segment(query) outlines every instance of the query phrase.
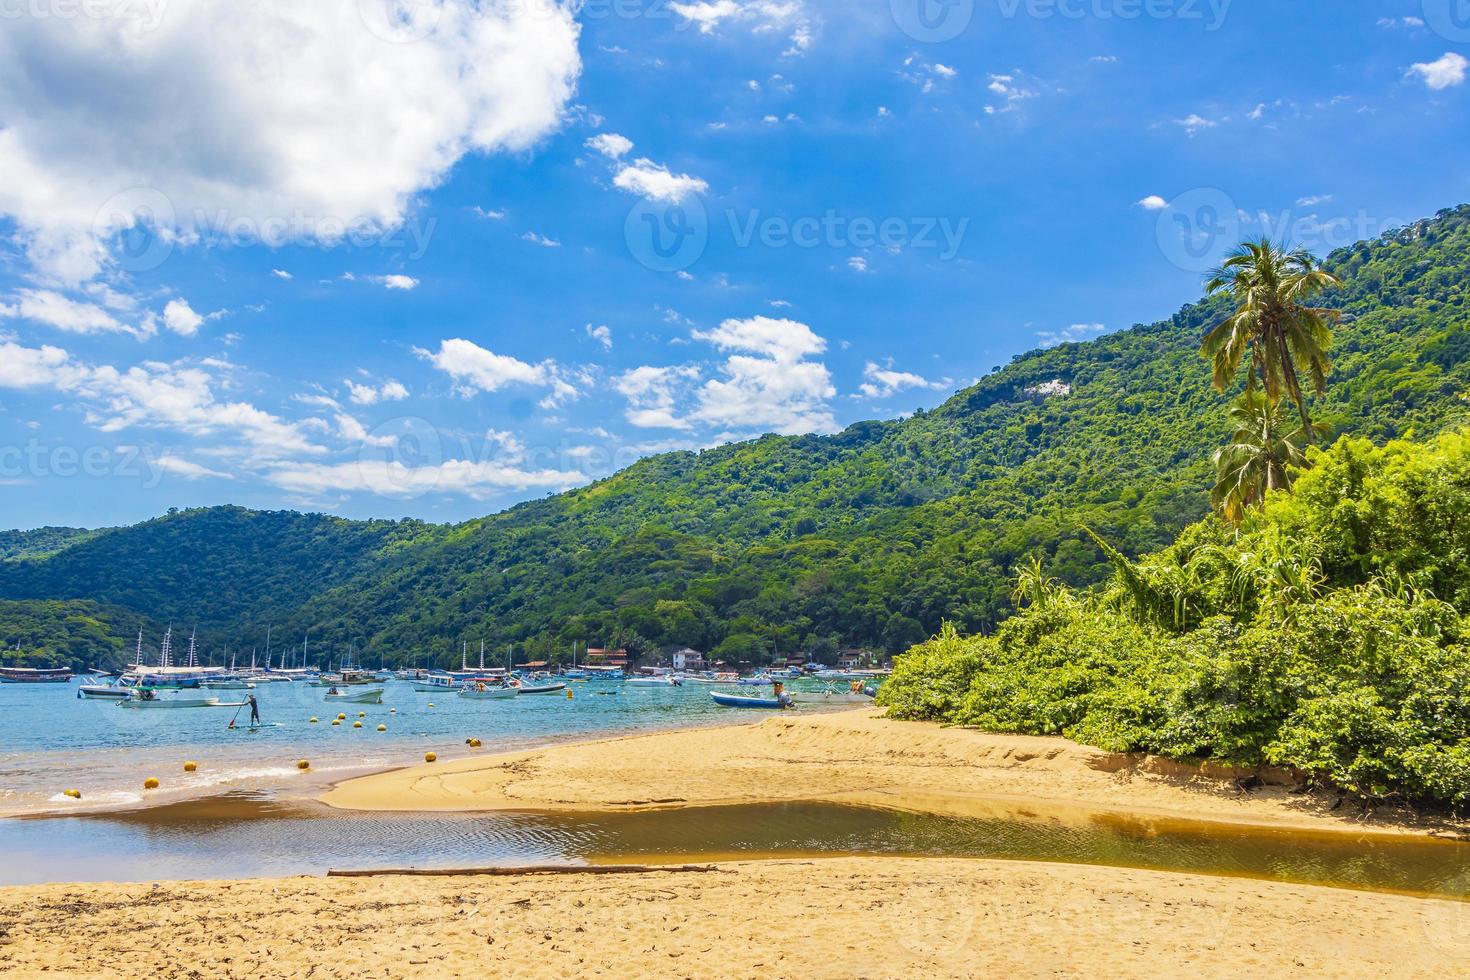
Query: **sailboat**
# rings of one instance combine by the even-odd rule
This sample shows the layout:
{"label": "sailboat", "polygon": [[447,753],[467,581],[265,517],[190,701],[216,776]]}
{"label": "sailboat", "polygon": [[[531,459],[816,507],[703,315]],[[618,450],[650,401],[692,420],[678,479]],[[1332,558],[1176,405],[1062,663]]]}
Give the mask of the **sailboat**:
{"label": "sailboat", "polygon": [[139,667],[124,678],[131,678],[129,697],[116,702],[119,707],[134,709],[169,709],[199,707],[239,707],[245,702],[222,703],[218,696],[208,694],[202,685],[220,672],[214,668],[205,668],[198,665],[195,638],[191,637],[188,663],[182,666],[174,666],[172,659],[171,625],[167,630],[160,649],[159,665],[155,668]]}

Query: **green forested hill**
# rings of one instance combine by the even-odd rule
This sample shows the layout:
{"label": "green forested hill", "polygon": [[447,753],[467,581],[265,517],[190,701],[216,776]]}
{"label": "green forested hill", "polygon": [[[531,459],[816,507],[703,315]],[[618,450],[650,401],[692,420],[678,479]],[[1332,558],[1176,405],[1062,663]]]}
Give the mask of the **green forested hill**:
{"label": "green forested hill", "polygon": [[[317,649],[336,650],[363,636],[374,658],[451,657],[463,637],[540,653],[581,640],[651,645],[685,643],[742,657],[838,644],[902,649],[952,620],[964,631],[983,630],[1008,614],[1009,568],[1029,552],[1043,551],[1053,574],[1082,586],[1105,576],[1105,558],[1077,533],[1084,522],[1132,554],[1157,550],[1206,511],[1211,451],[1227,434],[1222,396],[1213,392],[1197,343],[1222,308],[1200,303],[1158,323],[1022,356],[933,411],[899,421],[859,423],[834,436],[770,437],[698,453],[675,453],[646,459],[597,484],[453,527],[216,508],[178,513],[78,542],[49,557],[0,562],[0,599],[93,599],[145,614],[156,623],[198,621],[211,642],[256,643],[269,622],[295,636],[310,628]],[[1470,206],[1331,255],[1329,266],[1347,285],[1326,301],[1344,311],[1329,394],[1313,411],[1337,430],[1381,439],[1429,434],[1466,419],[1470,345]]]}

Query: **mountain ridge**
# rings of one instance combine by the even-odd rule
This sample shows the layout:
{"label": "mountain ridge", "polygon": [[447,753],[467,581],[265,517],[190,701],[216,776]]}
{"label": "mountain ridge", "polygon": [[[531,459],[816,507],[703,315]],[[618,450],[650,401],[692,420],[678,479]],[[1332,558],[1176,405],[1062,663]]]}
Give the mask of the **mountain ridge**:
{"label": "mountain ridge", "polygon": [[[272,624],[288,636],[309,630],[319,650],[358,645],[390,659],[455,658],[462,637],[543,655],[579,641],[693,645],[745,660],[801,648],[825,651],[849,645],[902,649],[951,620],[967,631],[985,630],[1008,613],[1010,567],[1033,550],[1045,553],[1054,575],[1085,587],[1107,574],[1104,556],[1075,532],[1085,522],[1132,555],[1157,550],[1206,511],[1211,449],[1225,437],[1224,396],[1211,390],[1198,338],[1223,313],[1223,300],[1187,304],[1170,318],[1080,342],[1026,352],[931,410],[896,420],[858,422],[833,435],[773,436],[706,450],[650,456],[590,485],[451,526],[224,507],[190,510],[66,541],[59,550],[0,560],[0,598],[16,601],[92,600],[161,621],[194,622],[213,645],[248,646]],[[1470,206],[1462,206],[1329,255],[1327,264],[1346,281],[1327,301],[1344,310],[1329,393],[1313,410],[1336,431],[1379,439],[1435,431],[1468,418],[1463,393],[1470,376]]]}

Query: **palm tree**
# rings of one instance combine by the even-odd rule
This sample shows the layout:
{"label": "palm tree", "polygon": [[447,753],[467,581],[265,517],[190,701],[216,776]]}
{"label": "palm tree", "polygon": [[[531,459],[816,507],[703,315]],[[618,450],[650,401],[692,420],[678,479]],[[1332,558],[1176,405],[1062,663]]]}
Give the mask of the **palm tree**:
{"label": "palm tree", "polygon": [[1283,403],[1272,401],[1268,396],[1249,389],[1231,403],[1228,414],[1234,430],[1229,443],[1216,451],[1213,457],[1218,478],[1211,494],[1212,505],[1219,509],[1230,523],[1239,525],[1246,508],[1261,505],[1269,492],[1288,488],[1291,482],[1290,467],[1300,467],[1306,464],[1303,446],[1326,432],[1326,426],[1316,423],[1293,427]]}
{"label": "palm tree", "polygon": [[1331,324],[1341,317],[1339,311],[1304,304],[1322,290],[1342,284],[1306,251],[1289,252],[1267,239],[1241,244],[1205,282],[1209,295],[1228,293],[1236,302],[1236,311],[1207,333],[1202,344],[1202,354],[1213,361],[1213,387],[1222,392],[1230,388],[1248,352],[1250,359],[1245,391],[1254,392],[1258,380],[1272,405],[1284,396],[1294,402],[1300,414],[1302,431],[1310,443],[1313,430],[1300,380],[1304,374],[1317,394],[1322,395],[1331,366],[1326,352],[1332,341]]}

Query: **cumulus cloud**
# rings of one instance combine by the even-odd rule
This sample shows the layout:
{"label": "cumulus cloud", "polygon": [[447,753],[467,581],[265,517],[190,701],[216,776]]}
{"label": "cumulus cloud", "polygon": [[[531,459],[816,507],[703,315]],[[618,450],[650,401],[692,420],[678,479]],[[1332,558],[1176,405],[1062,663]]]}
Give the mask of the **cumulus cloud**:
{"label": "cumulus cloud", "polygon": [[165,15],[142,27],[133,16],[11,18],[0,36],[0,120],[0,214],[13,220],[19,242],[38,271],[61,282],[85,282],[114,263],[109,244],[116,234],[143,223],[156,226],[164,238],[183,245],[209,236],[219,218],[266,241],[337,242],[351,225],[388,229],[402,223],[415,194],[436,184],[465,153],[525,150],[558,125],[580,72],[577,25],[569,4],[479,4],[469,0],[399,4],[335,0],[260,0],[238,5],[205,0],[170,0]]}
{"label": "cumulus cloud", "polygon": [[589,138],[586,142],[587,146],[612,159],[619,159],[633,149],[634,143],[626,137],[616,133],[602,133]]}
{"label": "cumulus cloud", "polygon": [[685,174],[674,174],[668,167],[640,157],[631,164],[621,167],[614,176],[613,183],[618,188],[657,201],[679,203],[692,193],[704,193],[709,187],[705,180]]}
{"label": "cumulus cloud", "polygon": [[28,348],[9,341],[0,343],[0,388],[47,389],[69,395],[84,407],[86,423],[103,432],[115,432],[131,427],[165,429],[192,436],[212,438],[222,443],[234,439],[240,451],[253,459],[274,459],[325,452],[323,448],[312,443],[301,426],[248,403],[217,396],[217,378],[202,366],[148,362],[122,370],[109,365],[92,365],[72,359],[66,350],[54,347]]}
{"label": "cumulus cloud", "polygon": [[1162,210],[1168,207],[1168,201],[1160,195],[1149,195],[1136,202],[1137,206],[1150,211]]}
{"label": "cumulus cloud", "polygon": [[204,317],[194,310],[187,301],[181,298],[174,298],[167,303],[163,312],[163,323],[171,331],[182,336],[191,337],[196,335],[200,327],[209,319],[214,319],[224,314],[221,310]]}
{"label": "cumulus cloud", "polygon": [[836,431],[836,423],[827,403],[836,393],[825,363],[808,359],[826,350],[826,341],[805,324],[791,320],[758,316],[746,319],[726,319],[715,330],[691,332],[693,337],[734,353],[722,364],[723,377],[707,380],[698,392],[698,403],[691,416],[697,420],[734,429],[763,429],[784,434]]}
{"label": "cumulus cloud", "polygon": [[947,379],[931,381],[918,374],[893,370],[891,361],[885,366],[881,366],[875,362],[870,361],[865,364],[864,375],[864,383],[859,386],[860,395],[871,398],[886,398],[906,389],[939,390],[948,386],[951,382]]}
{"label": "cumulus cloud", "polygon": [[624,416],[630,424],[645,428],[688,429],[692,424],[677,413],[677,403],[685,397],[691,384],[699,379],[700,371],[694,365],[664,367],[642,366],[628,371],[612,379],[613,390],[624,396],[629,402]]}
{"label": "cumulus cloud", "polygon": [[166,455],[153,460],[153,465],[157,468],[169,473],[191,480],[206,478],[214,478],[230,480],[234,479],[233,474],[210,468],[178,456]]}
{"label": "cumulus cloud", "polygon": [[419,280],[403,274],[387,274],[367,277],[369,281],[373,282],[391,290],[409,291],[419,286]]}
{"label": "cumulus cloud", "polygon": [[358,405],[372,405],[380,402],[399,401],[407,398],[409,394],[408,389],[397,380],[389,380],[380,385],[361,384],[348,379],[343,379],[349,393],[349,400]]}
{"label": "cumulus cloud", "polygon": [[0,316],[25,319],[66,332],[84,334],[114,332],[144,334],[152,331],[131,326],[121,321],[96,304],[72,299],[51,289],[19,289],[12,298],[14,303],[0,306]]}
{"label": "cumulus cloud", "polygon": [[579,396],[578,390],[565,380],[554,361],[548,360],[534,365],[511,356],[498,354],[460,337],[441,341],[439,350],[434,352],[414,347],[414,353],[451,377],[457,393],[467,398],[482,392],[492,393],[510,385],[524,385],[544,388],[548,391],[541,401],[542,407],[554,407]]}
{"label": "cumulus cloud", "polygon": [[813,41],[814,25],[801,0],[677,0],[673,0],[668,8],[681,18],[681,23],[694,26],[702,35],[712,35],[725,23],[745,25],[755,34],[787,33],[788,45],[781,54],[788,57],[802,54],[809,49]]}
{"label": "cumulus cloud", "polygon": [[1465,80],[1470,63],[1464,56],[1454,52],[1447,52],[1440,58],[1432,62],[1413,64],[1407,74],[1421,77],[1429,89],[1438,91],[1462,84]]}

